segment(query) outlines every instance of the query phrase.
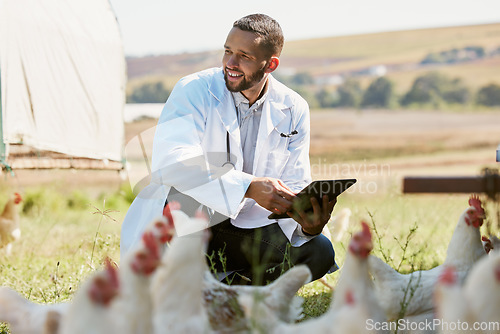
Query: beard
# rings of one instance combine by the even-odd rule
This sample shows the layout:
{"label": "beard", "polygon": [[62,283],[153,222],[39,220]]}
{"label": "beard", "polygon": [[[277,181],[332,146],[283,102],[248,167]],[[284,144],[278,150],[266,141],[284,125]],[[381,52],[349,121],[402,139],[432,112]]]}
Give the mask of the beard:
{"label": "beard", "polygon": [[228,75],[226,71],[224,71],[224,78],[227,89],[231,92],[241,92],[251,88],[261,81],[265,74],[265,65],[264,67],[248,75],[244,74],[241,81],[237,84],[229,81],[228,79]]}

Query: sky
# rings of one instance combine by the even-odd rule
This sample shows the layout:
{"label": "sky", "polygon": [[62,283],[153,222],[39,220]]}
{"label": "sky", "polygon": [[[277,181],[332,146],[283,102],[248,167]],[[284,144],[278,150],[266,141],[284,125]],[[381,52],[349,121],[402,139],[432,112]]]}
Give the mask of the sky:
{"label": "sky", "polygon": [[138,56],[192,52],[222,49],[225,39],[235,20],[246,15],[254,13],[264,13],[276,19],[281,25],[286,41],[325,37],[361,34],[388,31],[492,23],[500,23],[500,0],[342,0],[257,0],[251,1],[217,0],[109,0],[117,17],[121,32],[126,56]]}

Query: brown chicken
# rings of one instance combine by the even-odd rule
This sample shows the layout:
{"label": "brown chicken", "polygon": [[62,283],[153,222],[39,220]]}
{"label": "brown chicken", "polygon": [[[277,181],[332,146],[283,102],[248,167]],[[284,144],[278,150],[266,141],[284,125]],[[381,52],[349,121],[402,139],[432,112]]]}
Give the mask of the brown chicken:
{"label": "brown chicken", "polygon": [[19,221],[19,214],[16,206],[22,201],[22,197],[18,192],[14,193],[6,204],[2,213],[0,216],[0,248],[6,248],[6,254],[10,255],[12,246],[11,242],[18,240],[20,237],[21,233]]}

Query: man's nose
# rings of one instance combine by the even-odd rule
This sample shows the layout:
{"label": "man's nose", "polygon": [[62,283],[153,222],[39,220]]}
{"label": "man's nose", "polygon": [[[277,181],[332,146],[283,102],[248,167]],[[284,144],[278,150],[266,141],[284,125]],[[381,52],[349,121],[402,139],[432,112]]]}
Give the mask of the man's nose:
{"label": "man's nose", "polygon": [[233,55],[231,55],[228,60],[226,64],[227,67],[232,68],[237,68],[239,63],[237,57]]}

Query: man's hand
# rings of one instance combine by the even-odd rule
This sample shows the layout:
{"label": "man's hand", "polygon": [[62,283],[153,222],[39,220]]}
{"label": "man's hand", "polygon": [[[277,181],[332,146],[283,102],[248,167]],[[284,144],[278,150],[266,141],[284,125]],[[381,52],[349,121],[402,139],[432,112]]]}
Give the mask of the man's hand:
{"label": "man's hand", "polygon": [[287,214],[301,225],[303,232],[312,235],[316,235],[321,233],[324,227],[328,222],[330,218],[332,212],[337,200],[336,198],[329,202],[328,200],[328,196],[324,195],[322,199],[322,205],[320,206],[316,198],[311,197],[311,202],[313,209],[313,213],[307,213],[300,209],[296,209],[293,214],[290,210]]}
{"label": "man's hand", "polygon": [[259,205],[274,213],[282,214],[292,209],[292,202],[295,196],[291,189],[286,186],[281,180],[268,177],[255,177],[252,181],[246,192],[245,197],[254,199]]}

